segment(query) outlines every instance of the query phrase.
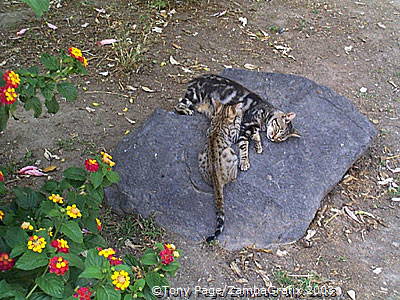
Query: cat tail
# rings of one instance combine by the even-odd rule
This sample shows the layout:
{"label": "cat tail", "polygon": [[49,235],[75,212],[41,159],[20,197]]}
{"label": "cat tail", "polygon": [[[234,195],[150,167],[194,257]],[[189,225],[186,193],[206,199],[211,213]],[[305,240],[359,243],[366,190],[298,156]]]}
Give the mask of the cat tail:
{"label": "cat tail", "polygon": [[223,185],[219,186],[215,183],[214,185],[216,206],[216,229],[213,235],[207,237],[206,242],[209,243],[217,239],[219,235],[223,232],[224,228],[224,222],[225,216],[224,212]]}

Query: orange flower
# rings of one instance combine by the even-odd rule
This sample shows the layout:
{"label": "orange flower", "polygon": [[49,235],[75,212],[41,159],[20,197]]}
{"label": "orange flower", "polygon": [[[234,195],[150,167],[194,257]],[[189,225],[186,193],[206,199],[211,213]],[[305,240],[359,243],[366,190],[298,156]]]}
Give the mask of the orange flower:
{"label": "orange flower", "polygon": [[63,197],[62,197],[58,194],[53,194],[47,198],[55,203],[57,203],[62,204],[63,202]]}
{"label": "orange flower", "polygon": [[20,79],[19,75],[14,72],[9,70],[3,74],[3,78],[5,82],[6,80],[6,86],[14,88],[18,88],[18,87],[20,83]]}
{"label": "orange flower", "polygon": [[0,102],[6,104],[13,104],[16,100],[18,96],[19,95],[15,92],[15,88],[14,88],[10,86],[0,87]]}
{"label": "orange flower", "polygon": [[67,206],[67,215],[71,217],[72,218],[78,218],[82,217],[82,215],[80,211],[77,207],[76,204],[71,205],[73,206]]}
{"label": "orange flower", "polygon": [[7,271],[11,269],[14,265],[15,263],[15,259],[11,258],[10,258],[8,253],[0,253],[0,271]]}
{"label": "orange flower", "polygon": [[112,161],[112,156],[105,152],[101,152],[102,157],[102,161],[107,164],[111,167],[115,166],[115,162]]}
{"label": "orange flower", "polygon": [[70,47],[68,50],[69,55],[74,58],[81,62],[84,66],[85,67],[87,67],[88,63],[87,59],[82,55],[82,51],[79,49],[74,47]]}
{"label": "orange flower", "polygon": [[0,210],[0,221],[2,221],[3,220],[5,215],[4,211]]}
{"label": "orange flower", "polygon": [[96,217],[96,222],[97,228],[100,232],[102,229],[102,225],[101,221],[97,218]]}
{"label": "orange flower", "polygon": [[0,171],[0,182],[4,182],[4,175],[2,171]]}

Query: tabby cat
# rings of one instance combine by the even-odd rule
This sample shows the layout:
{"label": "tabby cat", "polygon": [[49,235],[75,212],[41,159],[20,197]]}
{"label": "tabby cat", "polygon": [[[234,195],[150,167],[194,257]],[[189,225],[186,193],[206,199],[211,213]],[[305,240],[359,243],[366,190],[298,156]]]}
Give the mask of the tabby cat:
{"label": "tabby cat", "polygon": [[[211,125],[208,131],[207,142],[205,149],[199,155],[199,169],[202,176],[206,182],[213,186],[214,192],[217,220],[215,233],[207,238],[207,242],[214,241],[223,230],[224,226],[224,198],[223,193],[224,185],[236,179],[238,170],[238,158],[231,146],[238,138],[240,130],[240,125],[242,121],[242,103],[227,106],[223,105],[219,102],[215,103],[215,112],[211,120]],[[209,113],[213,110],[212,108]]]}
{"label": "tabby cat", "polygon": [[[202,112],[209,117],[211,117],[215,108],[215,103],[219,102],[230,105],[242,103],[242,109],[244,113],[238,140],[240,156],[239,166],[242,171],[248,170],[250,166],[248,151],[249,139],[255,140],[255,151],[260,154],[263,150],[260,134],[260,130],[266,132],[267,137],[270,141],[277,142],[281,142],[290,137],[298,137],[301,135],[292,127],[292,121],[296,116],[294,112],[285,113],[277,109],[271,104],[235,81],[229,79],[221,76],[212,75],[203,75],[194,79],[190,82],[184,98],[179,101],[175,108],[178,113],[192,115],[195,110]],[[208,105],[214,108],[207,110],[200,110],[204,105]]]}

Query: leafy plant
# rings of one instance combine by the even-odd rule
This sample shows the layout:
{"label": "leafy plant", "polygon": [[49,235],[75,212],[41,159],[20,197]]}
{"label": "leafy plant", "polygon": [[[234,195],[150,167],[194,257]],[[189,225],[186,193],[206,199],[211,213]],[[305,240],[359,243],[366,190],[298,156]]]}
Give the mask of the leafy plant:
{"label": "leafy plant", "polygon": [[76,48],[69,48],[69,55],[63,54],[56,56],[45,53],[41,55],[40,61],[46,71],[40,74],[40,68],[36,66],[15,71],[8,71],[3,74],[3,79],[0,78],[0,132],[6,128],[9,117],[14,115],[18,105],[23,105],[25,110],[33,110],[35,119],[42,115],[42,102],[38,95],[40,91],[44,104],[48,112],[54,114],[58,112],[59,108],[59,104],[55,97],[59,94],[68,101],[74,101],[77,97],[77,88],[71,83],[66,81],[69,76],[73,74],[86,74],[87,59],[82,56],[82,52]]}
{"label": "leafy plant", "polygon": [[129,254],[122,258],[116,255],[116,250],[107,246],[105,241],[101,236],[102,224],[98,218],[100,205],[104,197],[104,188],[119,181],[119,175],[111,169],[115,164],[109,154],[102,152],[100,156],[85,160],[85,168],[72,167],[65,170],[61,181],[49,180],[38,190],[17,186],[9,192],[4,185],[4,178],[8,175],[0,171],[0,190],[4,193],[8,192],[13,195],[12,201],[0,209],[0,272],[0,299],[41,299],[45,300],[60,299],[96,299],[100,300],[113,299],[155,299],[154,288],[169,286],[166,276],[174,276],[180,265],[176,260],[181,254],[172,244],[156,244],[154,248],[146,250],[140,260]]}
{"label": "leafy plant", "polygon": [[23,0],[21,1],[29,5],[36,15],[37,17],[41,17],[43,14],[49,10],[50,2],[49,0]]}

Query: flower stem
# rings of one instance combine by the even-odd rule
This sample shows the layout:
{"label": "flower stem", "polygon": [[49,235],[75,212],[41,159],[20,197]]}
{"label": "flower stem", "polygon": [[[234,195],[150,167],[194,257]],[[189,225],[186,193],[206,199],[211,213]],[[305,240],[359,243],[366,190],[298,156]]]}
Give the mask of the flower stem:
{"label": "flower stem", "polygon": [[35,285],[31,290],[26,297],[26,299],[30,299],[29,298],[36,289],[38,286],[38,284],[35,284]]}

